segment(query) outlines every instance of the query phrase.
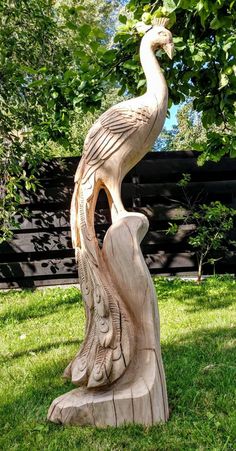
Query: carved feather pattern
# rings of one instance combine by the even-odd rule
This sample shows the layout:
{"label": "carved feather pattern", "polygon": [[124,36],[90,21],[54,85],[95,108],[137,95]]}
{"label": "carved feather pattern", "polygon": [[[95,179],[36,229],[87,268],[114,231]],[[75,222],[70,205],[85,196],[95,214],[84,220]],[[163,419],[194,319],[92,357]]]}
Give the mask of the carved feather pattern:
{"label": "carved feather pattern", "polygon": [[93,327],[93,320],[92,315],[89,309],[87,307],[86,324],[86,332],[85,339],[82,346],[80,350],[75,357],[66,368],[64,372],[64,377],[69,378],[73,381],[72,382],[79,385],[84,384],[86,385],[88,380],[88,356],[94,355],[93,349],[96,345],[96,328]]}
{"label": "carved feather pattern", "polygon": [[127,314],[124,309],[121,309],[119,297],[113,287],[111,287],[103,274],[102,279],[97,268],[90,259],[85,249],[78,248],[77,250],[81,289],[86,307],[87,315],[87,322],[85,340],[79,352],[74,359],[68,366],[64,372],[64,376],[71,378],[75,384],[85,384],[89,387],[101,386],[114,381],[121,376],[130,360],[131,354],[131,346],[130,339],[132,327]]}
{"label": "carved feather pattern", "polygon": [[93,223],[91,223],[91,213],[94,207],[93,199],[95,187],[95,177],[96,171],[113,153],[118,151],[131,135],[143,126],[149,125],[148,130],[152,125],[152,111],[140,102],[139,107],[128,101],[111,108],[98,119],[90,130],[85,141],[83,156],[75,176],[76,186],[71,209],[73,242],[77,248],[77,256],[81,288],[87,311],[87,323],[85,340],[80,351],[68,367],[65,374],[70,375],[75,383],[85,384],[89,387],[101,386],[113,382],[123,374],[131,359],[133,350],[132,346],[133,326],[125,305],[112,283],[108,267],[104,261],[96,240]]}
{"label": "carved feather pattern", "polygon": [[105,348],[99,345],[98,346],[96,351],[96,355],[92,373],[91,374],[88,381],[88,387],[91,387],[90,388],[102,385],[109,384],[109,377],[112,367],[112,349],[110,348]]}
{"label": "carved feather pattern", "polygon": [[[83,174],[83,179],[82,183],[86,183],[88,179],[103,163],[107,159],[121,147],[126,142],[130,135],[136,132],[138,128],[148,123],[151,119],[152,113],[147,105],[141,105],[137,108],[132,107],[132,102],[126,101],[126,107],[119,104],[111,108],[101,115],[99,119],[94,124],[90,130],[85,140],[81,166],[84,165]],[[75,177],[75,181],[78,181],[79,177],[79,171]]]}
{"label": "carved feather pattern", "polygon": [[89,267],[86,260],[83,256],[81,250],[77,250],[77,258],[79,274],[79,278],[84,301],[89,308],[93,308],[93,298],[92,285],[92,281],[89,270]]}

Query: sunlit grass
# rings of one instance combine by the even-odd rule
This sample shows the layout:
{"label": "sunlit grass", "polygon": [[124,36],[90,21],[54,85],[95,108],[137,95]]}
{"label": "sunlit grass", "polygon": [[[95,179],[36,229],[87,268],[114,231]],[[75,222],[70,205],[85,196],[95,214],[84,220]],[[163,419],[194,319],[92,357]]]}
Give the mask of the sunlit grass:
{"label": "sunlit grass", "polygon": [[52,400],[57,396],[71,389],[72,385],[61,378],[62,373],[67,364],[77,351],[83,338],[84,328],[84,312],[80,294],[76,288],[61,289],[57,288],[43,291],[28,291],[0,293],[0,321],[1,325],[0,340],[0,449],[5,450],[103,450],[187,450],[233,450],[236,442],[236,310],[235,306],[236,290],[236,282],[233,278],[215,279],[208,280],[198,287],[194,282],[184,282],[177,280],[155,279],[158,296],[161,321],[162,350],[166,374],[171,415],[169,423],[149,428],[132,425],[116,429],[110,428],[106,430],[80,427],[64,427],[51,424],[46,421],[47,410]]}

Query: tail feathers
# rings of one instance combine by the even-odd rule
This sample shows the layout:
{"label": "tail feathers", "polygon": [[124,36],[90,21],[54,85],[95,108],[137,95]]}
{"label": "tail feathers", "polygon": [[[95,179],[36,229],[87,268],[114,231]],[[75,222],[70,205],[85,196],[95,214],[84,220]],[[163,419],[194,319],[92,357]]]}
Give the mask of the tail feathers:
{"label": "tail feathers", "polygon": [[94,366],[89,378],[87,386],[90,388],[99,386],[104,385],[109,383],[109,377],[112,367],[112,349],[110,348],[105,348],[99,345],[98,344],[95,360]]}
{"label": "tail feathers", "polygon": [[90,273],[90,269],[87,261],[84,257],[80,248],[78,246],[76,249],[76,258],[78,265],[78,273],[81,291],[82,293],[83,299],[85,303],[90,309],[93,308],[94,304],[93,293],[93,287],[92,278]]}
{"label": "tail feathers", "polygon": [[64,375],[66,377],[71,378],[72,382],[78,385],[86,385],[89,387],[99,387],[113,382],[121,376],[130,362],[132,353],[132,327],[131,323],[127,317],[125,312],[121,312],[119,304],[114,301],[110,305],[108,317],[99,317],[95,307],[88,310],[89,320],[85,340],[80,351],[72,362],[66,369]]}
{"label": "tail feathers", "polygon": [[93,197],[95,180],[94,172],[84,184],[83,176],[84,164],[82,159],[75,178],[76,183],[71,206],[71,223],[73,244],[75,248],[78,265],[81,290],[87,311],[87,324],[85,340],[79,352],[64,372],[64,376],[72,379],[73,383],[90,387],[99,387],[113,382],[121,376],[129,364],[133,350],[133,325],[128,313],[118,293],[112,283],[107,265],[94,238],[95,234],[91,220],[92,211],[90,201]]}
{"label": "tail feathers", "polygon": [[86,337],[80,350],[70,364],[66,368],[64,372],[63,376],[70,379],[77,385],[87,385],[89,370],[89,363],[90,363],[89,359],[95,354],[96,348],[96,330],[93,326],[93,318],[90,312],[88,308],[87,315],[88,320],[87,323]]}
{"label": "tail feathers", "polygon": [[111,342],[114,337],[114,334],[113,323],[111,315],[109,313],[108,317],[100,316],[95,309],[95,319],[96,325],[99,344],[103,347],[106,348],[110,345]]}

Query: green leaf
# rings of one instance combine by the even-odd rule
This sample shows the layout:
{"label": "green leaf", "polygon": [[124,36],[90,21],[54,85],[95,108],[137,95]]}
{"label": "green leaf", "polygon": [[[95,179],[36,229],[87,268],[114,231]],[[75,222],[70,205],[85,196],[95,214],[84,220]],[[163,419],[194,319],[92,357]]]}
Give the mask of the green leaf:
{"label": "green leaf", "polygon": [[128,69],[135,70],[137,66],[137,63],[132,60],[128,60],[130,61],[126,61],[123,65],[123,67]]}
{"label": "green leaf", "polygon": [[83,25],[79,27],[79,31],[81,36],[86,37],[88,36],[91,30],[91,26],[88,24],[83,24]]}
{"label": "green leaf", "polygon": [[167,11],[167,12],[171,13],[172,12],[177,8],[177,4],[175,3],[179,3],[172,0],[163,0],[163,6]]}
{"label": "green leaf", "polygon": [[146,24],[151,24],[152,16],[149,12],[144,12],[142,16],[142,21]]}
{"label": "green leaf", "polygon": [[139,81],[137,85],[137,89],[141,88],[142,86],[146,85],[146,79],[143,79],[139,80]]}
{"label": "green leaf", "polygon": [[116,57],[117,53],[117,50],[113,49],[111,49],[107,51],[103,54],[102,60],[103,59],[105,63],[109,63],[113,62]]}
{"label": "green leaf", "polygon": [[67,83],[68,81],[68,80],[76,76],[76,72],[72,70],[68,69],[70,70],[66,70],[66,72],[64,74],[64,79]]}
{"label": "green leaf", "polygon": [[178,9],[179,7],[185,10],[192,10],[196,4],[197,3],[196,0],[179,0],[178,5]]}
{"label": "green leaf", "polygon": [[165,233],[168,235],[174,236],[172,235],[174,235],[178,232],[178,228],[179,228],[177,224],[175,223],[169,223],[171,222],[168,223],[169,227],[166,231]]}
{"label": "green leaf", "polygon": [[192,61],[200,62],[204,61],[206,56],[204,51],[200,50],[197,53],[193,54],[192,59],[194,60]]}
{"label": "green leaf", "polygon": [[127,17],[121,14],[119,16],[119,21],[124,24],[126,24],[127,20]]}
{"label": "green leaf", "polygon": [[29,74],[32,74],[33,75],[38,73],[38,71],[30,67],[24,65],[20,65],[20,70]]}
{"label": "green leaf", "polygon": [[38,69],[38,73],[43,73],[47,72],[47,68],[48,67],[44,66]]}
{"label": "green leaf", "polygon": [[186,44],[183,39],[182,37],[173,37],[173,42],[176,50],[182,50],[186,48]]}
{"label": "green leaf", "polygon": [[91,31],[94,36],[99,39],[105,39],[107,37],[106,34],[101,28],[97,27],[93,27]]}
{"label": "green leaf", "polygon": [[204,8],[204,0],[200,0],[197,4],[196,7],[197,11],[201,12],[200,11]]}
{"label": "green leaf", "polygon": [[77,29],[77,27],[75,23],[71,21],[67,21],[66,23],[66,27],[70,29],[71,30],[76,31]]}
{"label": "green leaf", "polygon": [[45,84],[45,80],[43,79],[39,79],[41,80],[36,80],[30,83],[29,83],[28,87],[31,88],[44,85]]}
{"label": "green leaf", "polygon": [[221,23],[216,16],[211,22],[210,25],[211,28],[216,30],[220,28],[221,27]]}
{"label": "green leaf", "polygon": [[210,26],[212,29],[217,30],[218,30],[222,28],[230,27],[232,22],[232,17],[230,16],[219,16],[221,17],[216,17],[211,21]]}
{"label": "green leaf", "polygon": [[229,81],[229,80],[228,76],[224,73],[221,73],[220,78],[219,86],[219,90],[223,89],[224,87],[228,85]]}

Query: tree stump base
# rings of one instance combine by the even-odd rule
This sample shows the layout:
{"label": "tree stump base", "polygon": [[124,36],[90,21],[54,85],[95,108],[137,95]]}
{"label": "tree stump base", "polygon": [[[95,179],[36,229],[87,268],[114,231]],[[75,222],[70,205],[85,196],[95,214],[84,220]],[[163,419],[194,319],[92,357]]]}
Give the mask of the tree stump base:
{"label": "tree stump base", "polygon": [[81,387],[73,390],[55,399],[51,405],[48,414],[48,420],[58,424],[79,425],[90,425],[98,427],[117,426],[132,423],[148,426],[167,421],[168,417],[168,408],[166,396],[162,389],[163,385],[163,380],[162,371],[159,367],[158,361],[155,350],[140,350],[139,355],[140,363],[136,365],[136,368],[130,368],[125,376],[126,381],[117,381],[113,386],[98,390]]}
{"label": "tree stump base", "polygon": [[[106,277],[106,283],[117,298],[117,303],[119,315],[114,317],[114,324],[120,324],[120,341],[116,347],[109,347],[103,349],[99,367],[101,371],[96,373],[93,357],[83,358],[83,344],[79,352],[65,370],[64,376],[71,379],[74,384],[82,386],[59,397],[53,401],[48,413],[48,420],[56,423],[76,425],[92,425],[100,427],[117,426],[127,423],[136,423],[148,426],[168,420],[168,407],[165,378],[160,349],[159,324],[159,319],[154,286],[140,248],[140,243],[145,235],[148,228],[148,220],[143,214],[123,212],[107,231],[101,252],[101,262],[99,268],[101,277]],[[85,338],[84,345],[89,344],[89,352],[97,352],[96,334],[90,339],[90,330],[88,325],[88,331]],[[106,353],[108,348],[111,365],[107,366]],[[87,374],[91,367],[91,372],[88,378]],[[111,304],[111,311],[115,304]]]}

